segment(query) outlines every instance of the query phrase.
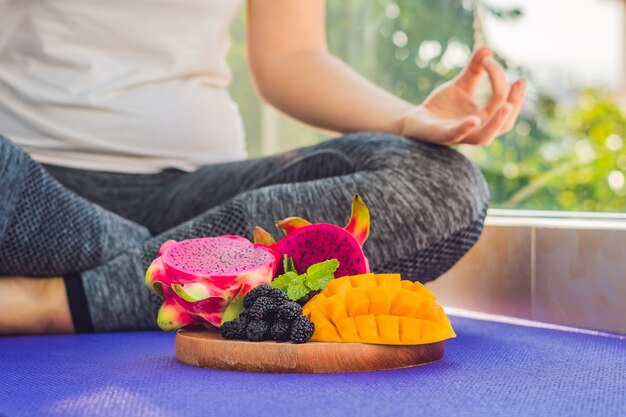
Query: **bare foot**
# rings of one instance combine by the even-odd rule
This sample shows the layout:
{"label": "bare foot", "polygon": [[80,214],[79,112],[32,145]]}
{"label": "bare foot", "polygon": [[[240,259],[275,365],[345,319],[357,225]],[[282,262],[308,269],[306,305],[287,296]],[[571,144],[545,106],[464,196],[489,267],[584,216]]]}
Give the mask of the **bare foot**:
{"label": "bare foot", "polygon": [[37,278],[15,277],[0,277],[0,335],[6,334],[74,333],[74,330],[67,299],[63,278]]}

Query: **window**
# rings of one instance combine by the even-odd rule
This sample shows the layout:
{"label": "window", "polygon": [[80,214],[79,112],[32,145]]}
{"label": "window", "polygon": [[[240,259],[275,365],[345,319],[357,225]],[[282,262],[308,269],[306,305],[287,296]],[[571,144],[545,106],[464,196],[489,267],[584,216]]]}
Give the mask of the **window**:
{"label": "window", "polygon": [[[328,2],[328,34],[331,50],[370,79],[409,101],[418,103],[437,85],[455,76],[465,63],[476,42],[486,42],[508,68],[512,78],[522,75],[529,80],[528,98],[516,129],[487,148],[461,147],[462,151],[480,166],[492,190],[492,207],[521,209],[616,212],[626,212],[626,127],[624,74],[624,3],[620,0],[552,0],[548,2],[540,0],[377,0],[370,2],[345,0]],[[239,105],[245,121],[250,155],[268,154],[321,141],[326,137],[289,120],[274,110],[261,104],[255,96],[245,63],[244,22],[241,15],[233,29],[233,43],[230,60],[235,78],[230,92]]]}

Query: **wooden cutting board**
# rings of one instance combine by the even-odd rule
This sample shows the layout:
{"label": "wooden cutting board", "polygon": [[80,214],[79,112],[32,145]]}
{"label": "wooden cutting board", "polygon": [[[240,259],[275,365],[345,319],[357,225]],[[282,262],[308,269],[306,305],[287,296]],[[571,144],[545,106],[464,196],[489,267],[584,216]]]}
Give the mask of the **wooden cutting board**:
{"label": "wooden cutting board", "polygon": [[225,339],[217,332],[205,330],[179,330],[176,336],[176,357],[182,363],[206,368],[237,371],[276,373],[330,373],[368,371],[410,367],[435,361],[444,357],[445,341],[422,345],[383,345],[352,343],[330,343],[310,342],[303,344],[264,342],[251,342]]}

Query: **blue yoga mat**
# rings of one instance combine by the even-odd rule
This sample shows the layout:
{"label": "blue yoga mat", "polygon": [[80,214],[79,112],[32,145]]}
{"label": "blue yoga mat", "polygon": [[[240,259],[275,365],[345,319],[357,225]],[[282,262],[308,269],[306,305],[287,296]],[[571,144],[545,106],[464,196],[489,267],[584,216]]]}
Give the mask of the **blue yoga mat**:
{"label": "blue yoga mat", "polygon": [[581,416],[626,417],[626,339],[574,333],[456,317],[451,317],[459,337],[448,342],[445,359],[434,364],[399,370],[349,374],[305,375],[275,375],[218,371],[196,368],[177,363],[174,356],[174,334],[154,332],[59,336],[15,337],[0,339],[0,414],[4,417],[91,417],[108,416],[123,417],[226,416],[231,417],[276,416],[365,416],[446,416],[507,416],[542,417]]}

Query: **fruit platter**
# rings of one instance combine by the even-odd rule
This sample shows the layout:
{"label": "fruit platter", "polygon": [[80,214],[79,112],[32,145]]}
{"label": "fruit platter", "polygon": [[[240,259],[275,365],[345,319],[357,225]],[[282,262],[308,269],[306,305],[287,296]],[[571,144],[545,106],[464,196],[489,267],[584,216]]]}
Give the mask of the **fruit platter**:
{"label": "fruit platter", "polygon": [[308,373],[350,372],[407,367],[433,362],[443,357],[446,340],[456,336],[449,320],[433,293],[421,283],[407,280],[392,272],[372,273],[363,250],[370,228],[370,214],[362,198],[354,195],[351,216],[345,227],[324,223],[313,223],[298,217],[291,217],[275,223],[286,235],[277,241],[267,230],[255,227],[252,242],[244,237],[231,235],[165,242],[146,273],[146,285],[164,300],[157,317],[158,326],[164,331],[176,331],[176,355],[179,362],[207,368],[257,372]]}

